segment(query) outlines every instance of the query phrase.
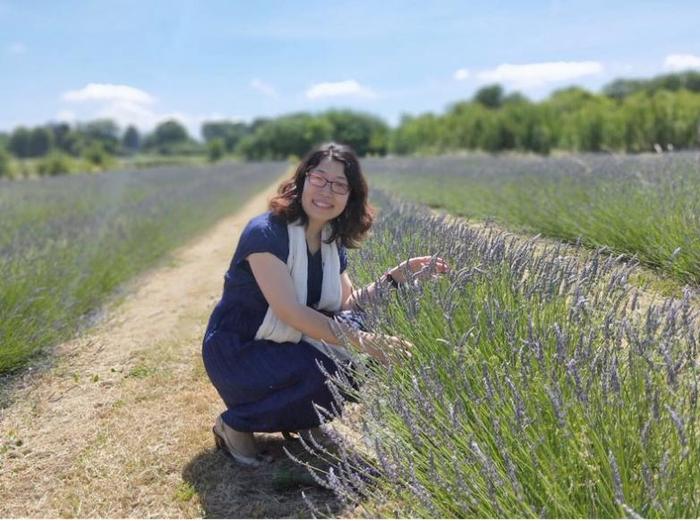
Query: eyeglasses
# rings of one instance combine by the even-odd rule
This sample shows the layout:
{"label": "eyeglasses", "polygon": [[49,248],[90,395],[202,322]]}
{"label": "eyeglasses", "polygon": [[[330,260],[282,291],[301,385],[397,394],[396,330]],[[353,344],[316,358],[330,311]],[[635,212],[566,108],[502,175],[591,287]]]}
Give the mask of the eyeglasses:
{"label": "eyeglasses", "polygon": [[344,195],[348,194],[350,190],[350,186],[346,183],[342,181],[329,181],[324,177],[319,174],[312,172],[307,172],[306,177],[311,185],[320,188],[322,188],[329,184],[332,192],[338,195]]}

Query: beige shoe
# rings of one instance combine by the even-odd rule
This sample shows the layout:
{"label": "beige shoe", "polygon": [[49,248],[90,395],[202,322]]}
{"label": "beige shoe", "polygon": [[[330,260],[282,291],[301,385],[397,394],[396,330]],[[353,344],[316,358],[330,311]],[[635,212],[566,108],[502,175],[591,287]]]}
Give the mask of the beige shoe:
{"label": "beige shoe", "polygon": [[299,436],[303,438],[308,441],[312,438],[317,441],[321,441],[327,438],[326,434],[322,431],[320,427],[313,427],[313,428],[301,430],[298,432]]}
{"label": "beige shoe", "polygon": [[313,445],[315,443],[325,446],[335,445],[335,443],[319,426],[308,429],[304,429],[297,431],[283,431],[282,434],[286,441],[300,441],[301,437],[308,444]]}
{"label": "beige shoe", "polygon": [[[249,442],[253,442],[253,434],[239,432],[232,429],[225,424],[221,416],[219,416],[216,421],[212,429],[217,448],[224,450],[226,454],[239,464],[250,467],[258,467],[265,463],[271,462],[272,458],[257,452],[254,455],[246,454],[237,445],[234,437],[237,435],[245,441],[249,434],[250,438]],[[238,445],[241,445],[239,440]]]}

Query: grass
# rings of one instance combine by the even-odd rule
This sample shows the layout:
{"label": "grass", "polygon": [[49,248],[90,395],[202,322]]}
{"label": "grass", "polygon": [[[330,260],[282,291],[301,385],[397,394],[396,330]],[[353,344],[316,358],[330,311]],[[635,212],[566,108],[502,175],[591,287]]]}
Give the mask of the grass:
{"label": "grass", "polygon": [[374,174],[372,179],[375,184],[405,198],[459,215],[483,221],[494,220],[510,229],[538,233],[595,248],[606,247],[612,252],[637,258],[646,265],[683,283],[700,285],[700,156],[694,153],[628,157],[581,155],[558,158],[512,157],[436,158],[367,161],[365,170]]}
{"label": "grass", "polygon": [[143,172],[129,171],[115,172],[102,176],[80,175],[20,181],[0,181],[0,270],[3,274],[0,285],[0,374],[26,365],[32,355],[74,335],[78,327],[89,318],[94,318],[100,306],[120,285],[156,262],[172,249],[208,227],[219,218],[232,212],[249,197],[277,178],[286,168],[285,163],[262,163],[237,166],[223,165],[207,168],[161,168]]}

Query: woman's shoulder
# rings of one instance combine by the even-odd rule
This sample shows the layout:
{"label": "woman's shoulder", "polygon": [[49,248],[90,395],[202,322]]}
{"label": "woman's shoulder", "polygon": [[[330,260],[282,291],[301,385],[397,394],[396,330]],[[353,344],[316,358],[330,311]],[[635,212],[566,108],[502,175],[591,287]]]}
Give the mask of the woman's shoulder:
{"label": "woman's shoulder", "polygon": [[281,258],[284,262],[288,253],[288,233],[286,223],[283,217],[275,215],[269,211],[256,216],[250,220],[241,234],[236,251],[236,258],[246,258],[249,254],[259,252],[270,252]]}
{"label": "woman's shoulder", "polygon": [[252,233],[250,232],[262,232],[266,234],[271,232],[277,234],[284,232],[286,233],[286,224],[284,217],[276,215],[270,211],[268,211],[256,216],[249,221],[244,232]]}

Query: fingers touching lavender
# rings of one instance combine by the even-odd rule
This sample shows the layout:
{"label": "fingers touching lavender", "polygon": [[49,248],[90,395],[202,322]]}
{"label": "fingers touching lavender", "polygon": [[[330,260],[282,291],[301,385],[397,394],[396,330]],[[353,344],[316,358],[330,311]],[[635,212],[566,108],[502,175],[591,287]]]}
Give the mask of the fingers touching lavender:
{"label": "fingers touching lavender", "polygon": [[407,281],[409,276],[412,280],[428,278],[432,276],[446,273],[451,269],[445,260],[436,255],[428,256],[415,257],[403,262],[397,266],[388,271],[392,278],[399,283],[403,283]]}

